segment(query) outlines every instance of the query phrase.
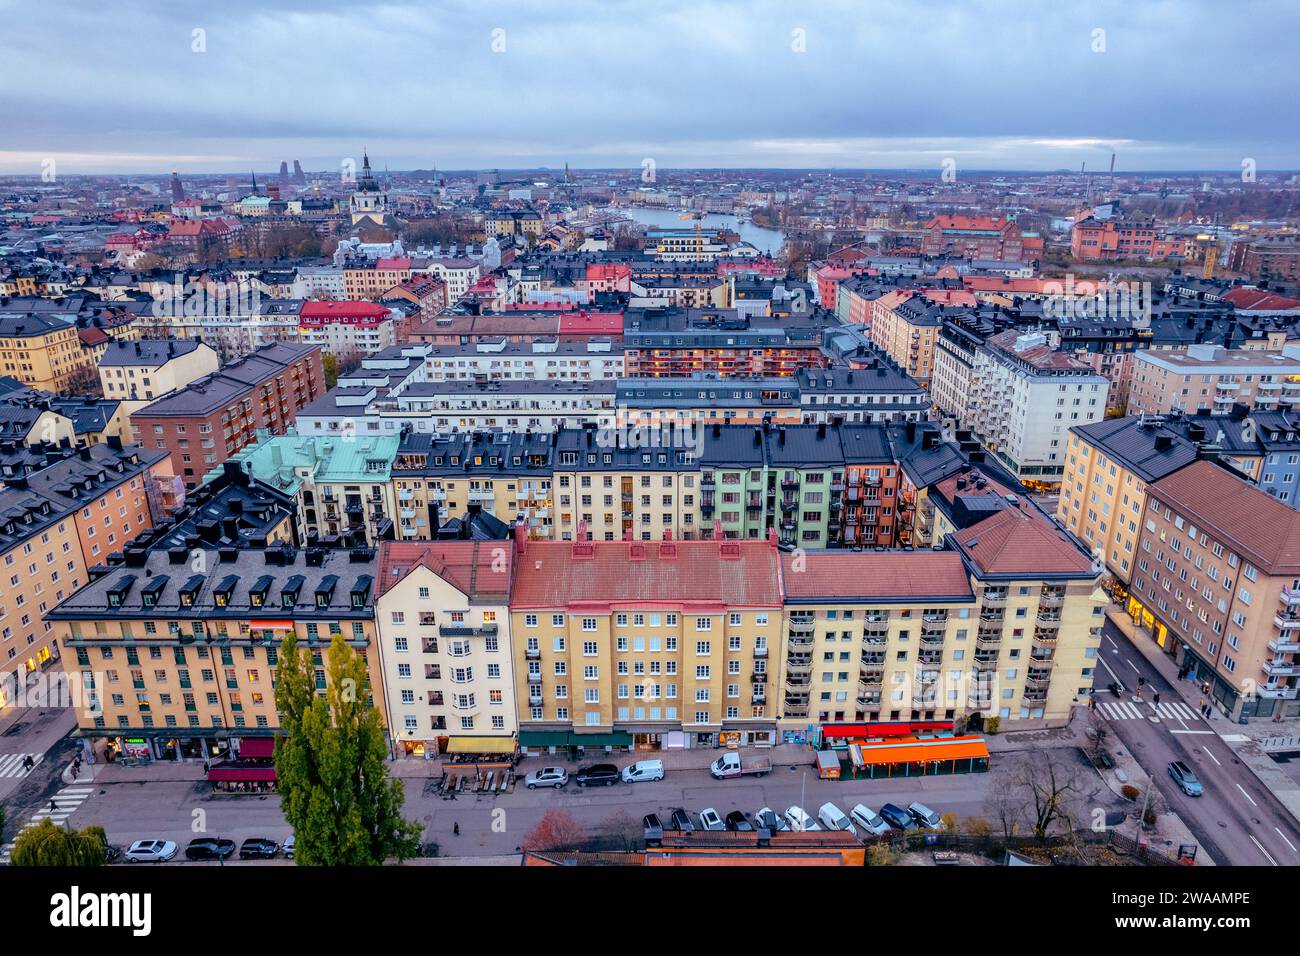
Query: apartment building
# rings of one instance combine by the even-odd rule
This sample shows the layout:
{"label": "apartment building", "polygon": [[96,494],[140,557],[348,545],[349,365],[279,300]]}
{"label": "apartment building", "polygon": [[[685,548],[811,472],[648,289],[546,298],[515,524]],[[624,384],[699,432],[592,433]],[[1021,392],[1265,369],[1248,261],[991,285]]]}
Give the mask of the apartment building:
{"label": "apartment building", "polygon": [[611,747],[649,750],[776,743],[779,705],[769,694],[781,676],[772,660],[783,629],[778,555],[775,541],[588,541],[582,528],[577,542],[528,542],[517,556],[510,605],[521,745]]}
{"label": "apartment building", "polygon": [[801,392],[799,384],[793,378],[725,378],[712,373],[694,373],[684,377],[625,377],[614,383],[617,420],[621,426],[647,429],[662,428],[692,429],[704,425],[762,425],[765,421],[797,425],[802,419]]}
{"label": "apartment building", "polygon": [[928,386],[934,372],[936,340],[943,321],[944,307],[929,302],[924,295],[910,291],[895,291],[881,296],[873,301],[870,334],[872,342],[892,359],[909,376],[924,386]]}
{"label": "apartment building", "polygon": [[745,315],[734,309],[662,308],[628,311],[623,330],[627,375],[648,377],[687,376],[702,373],[726,377],[790,377],[800,368],[824,366],[827,360],[820,349],[819,331],[811,334],[782,325],[779,319]]}
{"label": "apartment building", "polygon": [[398,436],[301,436],[293,429],[278,437],[259,431],[256,442],[233,454],[222,467],[206,474],[205,482],[224,472],[225,465],[234,464],[256,482],[293,498],[302,519],[301,529],[305,541],[340,540],[352,546],[374,546],[395,532],[397,509],[391,472],[400,447]]}
{"label": "apartment building", "polygon": [[1105,420],[1071,429],[1066,455],[1066,469],[1061,483],[1058,514],[1065,527],[1103,559],[1109,572],[1122,584],[1129,584],[1135,562],[1147,486],[1195,462],[1201,455],[1196,444],[1156,420],[1128,417]]}
{"label": "apartment building", "polygon": [[16,698],[12,674],[18,674],[24,686],[60,662],[60,646],[46,616],[50,610],[89,581],[89,570],[161,519],[165,508],[176,504],[164,487],[171,474],[166,454],[113,442],[75,449],[64,444],[0,449],[0,460],[5,476],[0,495],[0,572],[4,582],[0,608],[0,708]]}
{"label": "apartment building", "polygon": [[975,690],[968,686],[979,608],[966,568],[958,551],[816,552],[782,555],[782,579],[785,607],[784,682],[781,688],[783,729],[795,734],[806,725],[875,720],[951,719],[965,714]]}
{"label": "apartment building", "polygon": [[559,431],[553,447],[553,482],[555,506],[553,537],[564,541],[574,541],[579,527],[584,526],[593,541],[688,539],[700,537],[700,470],[694,449],[670,447],[631,447],[610,444],[592,427]]}
{"label": "apartment building", "polygon": [[958,423],[974,432],[1019,481],[1054,489],[1063,475],[1068,429],[1104,418],[1108,380],[1074,357],[1054,350],[1050,336],[1043,333],[1022,334],[1013,329],[991,336],[975,356],[966,418]]}
{"label": "apartment building", "polygon": [[451,516],[485,514],[511,526],[521,522],[531,538],[550,538],[557,519],[553,497],[555,436],[550,434],[473,432],[447,435],[432,435],[410,432],[403,435],[392,469],[393,496],[397,510],[396,538],[400,541],[434,540]]}
{"label": "apartment building", "polygon": [[88,693],[73,703],[80,736],[89,740],[100,758],[127,752],[147,760],[211,759],[238,752],[249,739],[272,737],[279,726],[274,688],[282,641],[291,632],[310,653],[318,690],[328,689],[327,650],[336,634],[365,657],[370,678],[369,699],[383,705],[384,685],[373,620],[375,560],[374,552],[291,548],[203,548],[197,556],[183,546],[132,550],[47,614],[62,652],[64,671]]}
{"label": "apartment building", "polygon": [[1202,683],[1206,697],[1232,719],[1300,716],[1300,521],[1300,513],[1214,463],[1200,460],[1148,486],[1137,560],[1126,609],[1140,629],[1187,670],[1190,678]]}
{"label": "apartment building", "polygon": [[99,378],[105,398],[131,402],[150,401],[182,388],[199,379],[217,372],[220,367],[220,359],[216,351],[201,341],[194,339],[141,339],[135,341],[115,340],[108,344],[105,351],[98,361]]}
{"label": "apartment building", "polygon": [[412,278],[412,259],[404,256],[389,256],[376,258],[348,258],[343,265],[343,277],[346,299],[374,301],[394,287]]}
{"label": "apartment building", "polygon": [[514,544],[508,541],[385,542],[380,548],[375,613],[378,650],[384,673],[386,720],[396,755],[431,758],[440,754],[514,752],[517,727],[514,664],[511,644],[509,602]]}
{"label": "apartment building", "polygon": [[278,343],[262,347],[248,356],[147,405],[130,416],[136,442],[171,453],[173,466],[188,489],[199,485],[203,475],[255,440],[258,429],[281,435],[293,424],[296,415],[325,393],[323,364],[319,347],[302,344]]}
{"label": "apartment building", "polygon": [[75,383],[84,376],[93,376],[94,366],[92,354],[83,348],[73,316],[9,311],[0,306],[0,373],[35,388],[56,393],[70,390]]}
{"label": "apartment building", "polygon": [[1085,261],[1104,260],[1161,260],[1180,257],[1184,254],[1185,241],[1166,232],[1150,218],[1111,216],[1102,217],[1094,213],[1077,220],[1071,231],[1071,254],[1076,259]]}
{"label": "apartment building", "polygon": [[1252,280],[1297,281],[1300,277],[1300,243],[1293,237],[1278,236],[1236,240],[1233,244],[1229,254],[1228,265],[1231,270],[1248,275]]}
{"label": "apartment building", "polygon": [[321,348],[323,354],[339,356],[369,355],[399,344],[398,322],[393,309],[371,301],[309,301],[302,304],[299,316],[299,341]]}
{"label": "apartment building", "polygon": [[623,347],[607,338],[591,338],[584,341],[572,342],[538,338],[526,343],[511,342],[504,338],[485,339],[470,344],[430,346],[425,354],[425,369],[429,381],[487,381],[498,379],[585,381],[622,378],[625,374]]}
{"label": "apartment building", "polygon": [[829,422],[836,418],[846,422],[871,422],[922,421],[928,416],[930,401],[926,389],[896,366],[883,358],[869,358],[864,361],[856,361],[852,367],[832,367],[799,370],[795,375],[803,424]]}
{"label": "apartment building", "polygon": [[1300,404],[1300,344],[1286,345],[1279,352],[1248,349],[1228,349],[1208,343],[1190,345],[1183,349],[1138,351],[1133,357],[1128,410],[1130,414],[1164,414],[1175,410],[1189,414],[1226,414],[1237,404],[1268,410],[1287,410]]}
{"label": "apartment building", "polygon": [[921,243],[921,254],[928,256],[950,256],[967,259],[1018,262],[1033,262],[1041,257],[1044,245],[1043,238],[1035,233],[1022,231],[1010,216],[1004,219],[984,216],[941,215],[932,217],[925,225]]}

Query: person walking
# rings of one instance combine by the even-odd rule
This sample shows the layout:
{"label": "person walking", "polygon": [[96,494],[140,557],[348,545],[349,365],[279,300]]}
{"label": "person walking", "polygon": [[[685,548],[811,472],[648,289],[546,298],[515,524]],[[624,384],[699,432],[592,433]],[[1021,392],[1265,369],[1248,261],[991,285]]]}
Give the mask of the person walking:
{"label": "person walking", "polygon": [[460,835],[460,830],[458,822],[454,822],[453,827],[453,835],[458,836]]}

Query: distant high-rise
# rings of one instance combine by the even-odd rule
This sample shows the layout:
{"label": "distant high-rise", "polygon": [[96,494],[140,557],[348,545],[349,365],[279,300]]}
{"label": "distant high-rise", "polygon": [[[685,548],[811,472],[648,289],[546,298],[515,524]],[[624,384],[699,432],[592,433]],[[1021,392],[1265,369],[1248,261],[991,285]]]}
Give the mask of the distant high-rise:
{"label": "distant high-rise", "polygon": [[305,174],[300,164],[299,160],[295,159],[293,163],[293,182],[297,184],[306,184],[306,179]]}
{"label": "distant high-rise", "polygon": [[283,184],[288,182],[288,167],[287,162],[282,160],[279,172],[279,181]]}
{"label": "distant high-rise", "polygon": [[177,171],[174,170],[172,175],[171,184],[171,192],[173,202],[181,202],[185,200],[185,195],[183,185],[179,178]]}

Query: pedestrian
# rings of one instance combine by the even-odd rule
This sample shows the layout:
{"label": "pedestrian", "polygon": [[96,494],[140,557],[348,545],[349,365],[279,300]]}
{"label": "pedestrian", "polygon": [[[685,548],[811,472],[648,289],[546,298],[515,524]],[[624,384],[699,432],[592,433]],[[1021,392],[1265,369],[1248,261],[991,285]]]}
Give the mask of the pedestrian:
{"label": "pedestrian", "polygon": [[55,799],[51,797],[50,806],[50,811],[51,813],[55,812],[57,808],[57,804]]}
{"label": "pedestrian", "polygon": [[1153,694],[1153,702],[1157,707],[1160,703],[1161,697],[1160,693],[1157,692]]}
{"label": "pedestrian", "polygon": [[453,827],[453,835],[458,836],[460,835],[460,830],[458,822],[454,822]]}

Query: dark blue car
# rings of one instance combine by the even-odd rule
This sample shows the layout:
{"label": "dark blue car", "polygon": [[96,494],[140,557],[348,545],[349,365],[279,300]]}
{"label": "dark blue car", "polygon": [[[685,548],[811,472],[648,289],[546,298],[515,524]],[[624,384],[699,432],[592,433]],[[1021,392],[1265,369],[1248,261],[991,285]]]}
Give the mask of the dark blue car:
{"label": "dark blue car", "polygon": [[888,802],[880,808],[879,815],[894,828],[902,831],[906,831],[919,828],[913,817],[908,811]]}

